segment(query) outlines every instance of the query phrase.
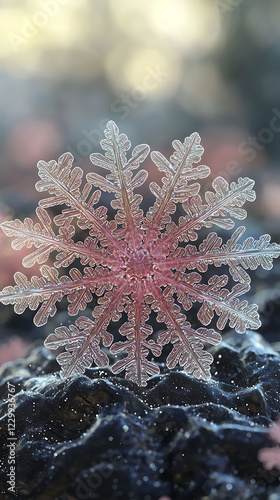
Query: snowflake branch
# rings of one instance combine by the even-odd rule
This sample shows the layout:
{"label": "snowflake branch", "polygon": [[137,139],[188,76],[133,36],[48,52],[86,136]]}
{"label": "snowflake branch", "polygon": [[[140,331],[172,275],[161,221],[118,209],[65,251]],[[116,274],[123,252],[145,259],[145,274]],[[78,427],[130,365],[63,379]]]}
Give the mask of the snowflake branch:
{"label": "snowflake branch", "polygon": [[85,268],[84,273],[84,277],[75,267],[69,271],[70,277],[66,276],[59,277],[56,269],[45,265],[41,267],[42,277],[32,276],[30,283],[26,276],[19,272],[14,275],[16,286],[9,286],[4,288],[0,293],[0,302],[4,304],[13,304],[15,307],[15,312],[21,314],[28,307],[32,310],[36,310],[41,303],[43,303],[41,307],[34,317],[34,322],[37,326],[41,326],[47,322],[48,316],[52,316],[56,313],[55,303],[62,300],[65,295],[69,295],[69,315],[76,314],[77,304],[84,310],[84,305],[92,299],[91,291],[95,291],[99,293],[107,287],[111,287],[112,280],[116,280],[121,274],[116,272],[110,272],[106,270],[106,274],[99,275],[90,268]]}
{"label": "snowflake branch", "polygon": [[251,281],[246,269],[255,270],[259,265],[268,270],[273,267],[273,258],[279,257],[280,253],[280,246],[275,243],[270,244],[271,239],[269,235],[262,235],[259,240],[255,240],[251,237],[246,239],[242,245],[237,243],[241,236],[245,231],[245,227],[241,225],[233,234],[226,244],[222,245],[222,239],[215,233],[210,233],[204,241],[199,245],[199,252],[194,245],[189,245],[184,248],[180,247],[170,254],[163,263],[162,267],[168,269],[172,268],[182,271],[186,269],[198,269],[199,272],[206,272],[209,264],[214,264],[216,268],[224,264],[229,265],[229,271],[235,281],[239,281],[243,283],[248,283]]}
{"label": "snowflake branch", "polygon": [[142,220],[143,216],[142,210],[139,209],[139,205],[142,200],[142,196],[133,194],[133,190],[144,183],[148,175],[145,170],[141,170],[132,178],[132,170],[138,168],[140,163],[145,159],[149,152],[149,147],[145,144],[137,146],[132,152],[132,157],[128,162],[126,158],[126,153],[132,145],[125,134],[119,134],[119,130],[114,122],[109,121],[105,130],[106,139],[101,140],[101,147],[106,151],[105,156],[98,154],[92,154],[90,158],[93,164],[111,171],[105,178],[95,173],[91,173],[87,175],[87,180],[94,185],[106,191],[114,192],[116,199],[111,202],[111,206],[118,211],[114,220],[123,226],[123,230],[118,230],[118,233],[125,236],[125,239],[131,241],[134,249],[136,249],[140,238],[139,225]]}
{"label": "snowflake branch", "polygon": [[92,205],[97,202],[100,196],[100,191],[98,196],[94,193],[87,204],[85,200],[89,193],[87,186],[85,188],[85,193],[80,194],[79,187],[81,182],[83,171],[78,167],[72,168],[73,157],[70,153],[66,153],[59,158],[58,163],[52,161],[48,163],[41,161],[38,164],[39,175],[42,180],[37,182],[36,187],[37,191],[48,191],[56,196],[39,201],[39,205],[44,208],[61,204],[66,204],[72,208],[71,218],[75,216],[79,219],[82,217],[87,221],[87,227],[91,224],[93,228],[109,242],[121,252],[123,251],[120,242],[98,217],[93,210]]}
{"label": "snowflake branch", "polygon": [[[216,194],[210,192],[206,193],[208,198],[208,202],[206,206],[202,205],[200,197],[195,197],[189,201],[194,205],[189,204],[186,208],[190,213],[188,217],[182,217],[180,226],[175,228],[173,225],[163,243],[167,245],[183,237],[189,238],[188,234],[200,228],[205,224],[209,227],[216,223],[226,229],[230,229],[234,226],[234,222],[230,219],[219,219],[218,216],[229,214],[243,220],[247,215],[245,210],[238,208],[243,205],[245,201],[254,201],[255,197],[255,193],[251,190],[254,185],[254,181],[248,178],[240,178],[237,185],[234,181],[229,188],[228,183],[221,177],[219,177],[212,182],[216,190]],[[197,239],[192,234],[192,239]]]}
{"label": "snowflake branch", "polygon": [[71,374],[77,363],[83,358],[91,343],[93,338],[101,335],[101,331],[106,328],[119,304],[125,287],[125,284],[118,289],[114,288],[114,294],[107,308],[105,308],[102,315],[100,315],[93,327],[91,333],[87,337],[81,347],[73,354],[72,359],[68,366],[64,371],[63,376],[67,377]]}
{"label": "snowflake branch", "polygon": [[[176,317],[176,312],[173,311],[169,304],[158,290],[152,281],[150,281],[151,292],[157,302],[160,306],[161,316],[160,320],[163,320],[162,313],[165,317],[164,320],[171,329],[171,334],[175,332],[176,336],[178,336],[182,345],[180,354],[176,357],[178,362],[182,351],[184,352],[185,361],[184,363],[186,370],[189,374],[195,372],[195,376],[204,380],[208,380],[210,377],[209,365],[213,360],[212,356],[208,353],[202,351],[203,345],[201,342],[195,340],[194,334],[197,333],[192,329],[184,328],[184,324],[185,316],[179,313],[180,322],[178,319],[178,312]],[[167,343],[165,337],[166,332],[163,332],[162,338],[160,343],[163,344]],[[169,367],[173,367],[177,364],[172,362],[170,357],[170,359]],[[175,349],[176,344],[176,340],[172,339],[175,344],[173,349]],[[216,344],[221,340],[218,336]],[[212,330],[210,331],[209,339],[212,332]]]}
{"label": "snowflake branch", "polygon": [[140,386],[142,382],[141,379],[142,370],[141,369],[141,362],[142,358],[141,353],[141,319],[143,312],[143,291],[141,294],[141,283],[139,285],[134,302],[135,312],[135,361],[136,365],[137,381]]}
{"label": "snowflake branch", "polygon": [[154,207],[147,213],[146,222],[146,227],[152,231],[162,229],[162,223],[166,224],[170,219],[170,213],[174,213],[176,209],[175,203],[179,202],[183,203],[188,197],[198,193],[200,187],[198,182],[188,186],[188,181],[209,176],[210,168],[203,165],[194,168],[192,164],[199,161],[204,150],[200,144],[200,136],[195,132],[191,136],[186,138],[183,144],[179,141],[173,141],[174,153],[170,159],[170,163],[160,152],[152,152],[151,157],[159,170],[164,172],[166,176],[162,178],[163,186],[161,189],[154,181],[150,185],[150,190],[156,197],[156,201]]}
{"label": "snowflake branch", "polygon": [[[106,343],[107,347],[112,342],[112,336],[105,331],[105,330],[113,315],[115,310],[117,309],[120,303],[126,284],[125,284],[119,288],[115,288],[111,300],[108,300],[108,306],[103,309],[103,314],[99,315],[98,319],[93,325],[82,343],[75,349],[71,349],[72,353],[63,353],[58,356],[58,361],[63,367],[62,375],[64,378],[84,372],[85,368],[91,365],[87,357],[96,358],[96,341],[104,335],[110,338]],[[104,362],[103,366],[106,366],[106,360],[104,357]],[[47,340],[52,342],[52,338]],[[99,356],[100,352],[98,352]]]}
{"label": "snowflake branch", "polygon": [[121,193],[125,212],[126,216],[126,222],[129,232],[131,233],[133,242],[135,243],[134,233],[135,231],[135,227],[134,220],[132,215],[129,197],[124,177],[123,169],[124,169],[120,156],[119,149],[116,138],[115,128],[112,122],[109,122],[107,126],[111,133],[113,149],[116,161],[118,176],[121,187]]}
{"label": "snowflake branch", "polygon": [[60,235],[56,236],[51,227],[51,220],[47,213],[44,209],[39,207],[36,211],[38,217],[42,224],[37,223],[34,225],[32,219],[26,218],[23,223],[17,219],[13,221],[6,221],[1,224],[2,229],[7,236],[16,238],[12,243],[13,249],[19,250],[25,246],[29,248],[34,245],[37,249],[22,260],[25,267],[32,267],[36,262],[42,264],[47,261],[51,252],[54,251],[60,252],[59,261],[55,263],[56,268],[62,265],[67,266],[76,258],[82,258],[84,264],[90,262],[91,265],[100,264],[104,264],[108,267],[117,265],[118,261],[108,254],[107,250],[98,248],[92,238],[86,238],[85,243],[81,242],[75,243],[71,237],[74,233],[74,226],[60,227]]}
{"label": "snowflake branch", "polygon": [[207,325],[210,323],[213,317],[213,310],[220,317],[217,323],[217,327],[222,330],[225,326],[226,322],[230,319],[230,327],[235,328],[238,333],[244,333],[247,327],[258,329],[261,325],[257,311],[257,307],[255,304],[249,305],[247,301],[239,302],[237,297],[249,290],[249,285],[243,284],[238,284],[234,286],[231,292],[226,289],[220,289],[227,281],[227,276],[213,276],[209,281],[208,285],[201,285],[198,283],[202,277],[196,273],[185,276],[178,272],[174,275],[168,274],[168,276],[156,271],[154,272],[161,280],[172,288],[174,288],[178,295],[178,299],[183,305],[186,310],[190,309],[193,301],[199,302],[203,303],[198,314],[198,318],[202,324]]}
{"label": "snowflake branch", "polygon": [[145,294],[141,282],[134,283],[134,291],[132,294],[132,301],[127,304],[125,311],[128,315],[128,321],[120,329],[120,334],[127,337],[126,341],[117,342],[112,345],[111,350],[113,354],[119,353],[125,351],[127,352],[127,356],[114,364],[112,368],[113,373],[119,373],[126,369],[126,378],[145,387],[148,377],[159,373],[159,367],[153,362],[146,360],[150,350],[155,357],[161,355],[162,347],[153,340],[147,340],[147,338],[153,331],[152,326],[145,324],[149,318],[150,311],[148,306],[144,303],[144,298]]}

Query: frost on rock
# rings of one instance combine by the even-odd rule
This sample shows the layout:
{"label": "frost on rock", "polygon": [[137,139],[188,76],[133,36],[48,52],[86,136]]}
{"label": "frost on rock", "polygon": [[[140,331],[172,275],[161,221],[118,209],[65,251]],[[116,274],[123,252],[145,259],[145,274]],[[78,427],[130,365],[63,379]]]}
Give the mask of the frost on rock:
{"label": "frost on rock", "polygon": [[[159,367],[152,359],[160,355],[165,344],[172,343],[173,348],[167,358],[167,367],[172,368],[178,364],[195,377],[206,381],[210,376],[211,354],[203,349],[205,344],[218,345],[222,336],[213,329],[206,328],[215,316],[217,329],[223,330],[227,323],[239,333],[244,333],[247,328],[257,329],[260,325],[257,306],[239,298],[250,289],[250,278],[247,272],[260,266],[271,270],[273,258],[280,256],[280,245],[270,242],[270,235],[263,235],[257,241],[250,237],[240,242],[245,230],[243,226],[237,228],[225,243],[215,232],[210,232],[198,247],[189,242],[197,241],[199,229],[215,226],[230,230],[235,226],[234,219],[242,220],[246,218],[245,202],[255,200],[254,181],[246,177],[229,184],[222,176],[213,180],[213,190],[200,195],[200,181],[210,174],[210,168],[199,164],[203,151],[198,133],[193,133],[182,142],[176,139],[173,143],[174,152],[168,161],[160,152],[151,152],[151,158],[162,174],[161,185],[151,182],[150,189],[156,200],[145,216],[139,206],[143,197],[135,192],[147,179],[147,171],[138,168],[149,154],[149,145],[135,146],[128,160],[127,155],[131,145],[126,135],[121,133],[113,121],[109,121],[101,145],[106,154],[92,154],[89,159],[101,173],[88,173],[83,183],[83,169],[73,166],[73,156],[68,152],[55,161],[38,163],[39,180],[35,188],[50,195],[40,201],[37,210],[38,222],[34,223],[31,219],[7,221],[1,224],[5,234],[15,238],[11,245],[16,251],[25,246],[34,250],[22,260],[25,267],[41,264],[41,276],[28,279],[21,271],[14,274],[15,285],[4,288],[0,293],[0,301],[4,304],[14,304],[15,312],[21,314],[28,307],[36,312],[33,323],[38,326],[44,325],[56,312],[56,303],[67,295],[69,315],[74,316],[86,309],[94,296],[98,296],[98,303],[92,312],[93,320],[81,315],[73,325],[59,327],[47,337],[45,344],[49,349],[66,348],[57,358],[64,377],[80,374],[94,363],[100,367],[108,366],[109,360],[101,346],[110,347],[111,354],[122,355],[112,367],[113,374],[126,370],[126,377],[140,385],[145,385],[149,377],[159,373]],[[201,279],[210,266],[217,268],[226,264],[235,283],[232,289],[227,288],[228,275],[214,275],[206,282]],[[126,319],[119,331],[125,340],[116,342],[107,329],[110,322],[119,321],[124,313]],[[111,207],[115,210],[114,220],[109,220],[106,207],[99,205],[101,191],[112,193]],[[151,338],[153,331],[148,319],[152,310],[156,313],[157,321],[166,325],[166,329],[155,338]],[[186,312],[192,308],[193,302],[198,304],[198,319],[202,326],[195,330],[187,319]],[[83,267],[83,273],[73,266],[66,275],[57,270],[68,267],[78,258]],[[75,229],[77,227],[88,232],[84,241],[75,240]],[[171,219],[179,203],[183,214],[177,224]],[[46,209],[61,206],[61,212],[52,219]],[[56,252],[53,268],[45,264],[52,252]]]}

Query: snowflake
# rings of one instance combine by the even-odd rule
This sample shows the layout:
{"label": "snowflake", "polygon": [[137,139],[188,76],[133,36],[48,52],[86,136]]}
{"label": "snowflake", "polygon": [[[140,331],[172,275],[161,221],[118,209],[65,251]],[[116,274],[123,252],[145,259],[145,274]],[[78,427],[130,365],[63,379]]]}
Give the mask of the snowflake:
{"label": "snowflake", "polygon": [[[250,289],[250,278],[247,272],[260,266],[271,270],[273,258],[280,256],[280,245],[270,244],[270,235],[263,235],[257,241],[250,237],[240,243],[245,227],[238,227],[226,243],[213,231],[197,247],[190,243],[198,238],[197,232],[202,228],[210,228],[215,225],[228,230],[234,227],[233,217],[242,221],[247,213],[242,207],[246,201],[255,201],[254,181],[246,177],[230,184],[220,176],[213,181],[213,191],[206,191],[204,199],[199,194],[200,184],[196,181],[207,177],[210,173],[208,166],[198,165],[203,151],[198,133],[193,133],[181,143],[178,139],[173,142],[174,152],[168,161],[159,151],[151,153],[152,160],[163,175],[160,186],[151,181],[150,189],[156,200],[145,216],[139,206],[143,197],[133,192],[147,180],[146,170],[134,172],[150,153],[147,144],[135,147],[129,160],[125,156],[131,145],[125,134],[120,134],[116,123],[109,121],[105,130],[105,138],[100,142],[105,154],[92,154],[90,158],[93,164],[107,171],[106,177],[94,172],[87,174],[85,185],[81,188],[83,173],[80,167],[73,167],[73,156],[68,152],[55,161],[37,163],[40,179],[35,186],[39,192],[49,192],[50,196],[40,201],[37,211],[39,222],[34,224],[31,219],[6,221],[1,225],[6,235],[16,237],[12,244],[14,249],[35,248],[22,262],[25,267],[42,264],[40,277],[33,276],[30,281],[20,272],[15,273],[15,287],[9,286],[0,291],[0,301],[4,304],[14,304],[16,314],[21,314],[28,307],[32,310],[39,308],[34,318],[35,325],[40,326],[56,313],[56,303],[66,296],[69,303],[68,312],[72,316],[83,310],[98,295],[98,303],[92,311],[93,321],[85,316],[79,317],[73,325],[59,327],[47,337],[45,344],[49,349],[66,348],[57,357],[62,377],[81,374],[94,363],[101,368],[107,366],[110,360],[102,346],[108,348],[113,355],[122,354],[121,358],[113,364],[112,371],[116,374],[126,369],[126,378],[145,386],[149,377],[159,373],[159,368],[152,358],[160,355],[165,344],[172,343],[173,347],[167,358],[167,368],[173,368],[178,364],[198,379],[207,380],[210,376],[211,354],[203,349],[205,344],[218,345],[222,336],[212,328],[206,329],[216,314],[217,328],[222,331],[227,323],[241,334],[249,327],[255,329],[261,326],[256,306],[238,298]],[[207,283],[202,283],[202,276],[210,265],[217,267],[227,264],[235,284],[230,291],[226,287],[229,278],[225,275],[213,275]],[[114,219],[109,220],[105,206],[97,206],[102,191],[112,194],[111,206],[116,212]],[[106,330],[111,321],[118,321],[125,318],[119,332],[126,339],[114,342],[113,335]],[[157,322],[166,324],[166,330],[151,338],[153,330],[148,322],[151,312],[155,311]],[[197,329],[192,328],[185,313],[198,303],[198,320],[203,326]],[[70,266],[77,258],[84,269],[71,268],[68,275],[59,276],[58,268]],[[89,231],[85,241],[75,241],[76,227]],[[52,221],[46,209],[63,205],[61,212]],[[53,268],[44,264],[53,250],[57,252]],[[182,209],[176,224],[172,218],[178,203]]]}

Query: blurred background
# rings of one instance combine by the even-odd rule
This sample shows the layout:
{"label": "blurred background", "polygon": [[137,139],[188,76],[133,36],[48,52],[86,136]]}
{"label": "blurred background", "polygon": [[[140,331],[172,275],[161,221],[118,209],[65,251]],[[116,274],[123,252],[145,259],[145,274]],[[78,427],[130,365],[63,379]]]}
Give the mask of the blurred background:
{"label": "blurred background", "polygon": [[[280,0],[158,0],[0,0],[0,215],[2,219],[32,217],[40,195],[33,186],[37,180],[36,161],[55,159],[66,151],[72,152],[77,162],[87,173],[92,168],[87,156],[100,150],[99,144],[106,122],[112,118],[129,137],[133,145],[144,142],[168,155],[172,154],[171,141],[176,138],[181,140],[195,130],[200,134],[205,151],[202,161],[212,169],[211,179],[207,180],[205,188],[210,189],[213,178],[222,174],[229,182],[247,174],[256,180],[257,201],[248,207],[247,231],[255,238],[268,231],[275,242],[280,243],[280,36]],[[0,288],[13,283],[12,276],[17,269],[35,275],[34,269],[24,271],[20,262],[25,252],[11,251],[11,240],[0,233]],[[261,303],[280,302],[279,281],[280,268],[276,263],[274,274],[257,269],[252,291]],[[19,328],[31,330],[32,315],[29,311],[15,319],[11,307],[1,306],[2,331],[16,332]],[[143,209],[147,208],[153,201],[146,187]],[[149,180],[157,180],[157,173],[148,162]]]}

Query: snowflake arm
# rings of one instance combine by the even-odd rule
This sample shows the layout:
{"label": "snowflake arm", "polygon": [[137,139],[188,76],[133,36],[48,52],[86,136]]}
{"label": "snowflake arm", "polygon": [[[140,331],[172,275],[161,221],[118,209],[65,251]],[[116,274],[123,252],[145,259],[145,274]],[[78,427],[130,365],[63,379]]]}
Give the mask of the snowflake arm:
{"label": "snowflake arm", "polygon": [[108,356],[102,351],[99,344],[102,337],[104,347],[108,347],[112,342],[113,336],[104,330],[98,331],[95,327],[94,321],[82,316],[76,320],[76,325],[70,325],[69,328],[62,326],[55,329],[55,333],[49,335],[44,343],[47,348],[55,350],[61,347],[66,347],[66,352],[60,353],[57,358],[58,363],[62,366],[62,377],[66,377],[79,374],[84,373],[85,369],[91,366],[94,361],[97,366],[102,367],[108,366],[109,362]]}
{"label": "snowflake arm", "polygon": [[251,279],[246,271],[247,269],[254,270],[259,266],[267,270],[272,269],[273,263],[273,258],[279,257],[280,253],[280,246],[275,243],[270,243],[271,237],[266,234],[255,240],[251,237],[247,238],[242,245],[238,241],[245,231],[245,226],[239,226],[228,241],[223,246],[222,239],[215,233],[210,233],[204,241],[199,246],[199,250],[193,245],[188,245],[184,248],[180,247],[175,251],[170,253],[163,265],[166,269],[174,268],[181,271],[197,269],[201,273],[207,271],[209,265],[214,264],[216,268],[226,263],[229,267],[229,272],[234,280],[244,283],[250,283]]}
{"label": "snowflake arm", "polygon": [[173,349],[167,359],[167,364],[168,368],[174,368],[177,363],[184,367],[185,371],[189,374],[193,374],[197,379],[208,380],[210,377],[210,365],[213,361],[213,357],[209,352],[203,351],[204,343],[216,345],[220,343],[222,337],[218,333],[211,329],[201,328],[195,331],[186,320],[186,316],[180,312],[179,306],[174,303],[174,299],[165,293],[161,294],[159,289],[151,282],[151,291],[155,299],[152,304],[152,309],[158,312],[157,321],[166,323],[167,331],[162,332],[158,338],[159,345],[164,345],[171,342],[173,343]]}
{"label": "snowflake arm", "polygon": [[94,272],[91,268],[84,268],[84,275],[82,275],[78,269],[74,268],[70,270],[69,277],[65,275],[59,278],[57,270],[45,265],[41,267],[41,277],[37,277],[33,276],[29,282],[26,276],[22,272],[15,273],[15,279],[16,285],[5,287],[0,293],[0,301],[4,304],[13,304],[17,314],[23,313],[28,306],[32,310],[36,310],[42,302],[42,304],[34,318],[34,325],[39,326],[46,324],[49,316],[53,317],[56,312],[56,302],[61,301],[64,296],[68,295],[69,306],[68,311],[70,315],[75,315],[80,310],[84,310],[87,303],[92,300],[92,293],[102,294],[106,288],[110,289],[112,280],[117,279],[118,273],[114,273],[110,274],[107,269],[99,268]]}
{"label": "snowflake arm", "polygon": [[140,170],[133,178],[132,170],[137,169],[142,161],[147,157],[150,149],[146,144],[140,145],[133,149],[131,158],[128,162],[126,158],[126,153],[132,145],[125,134],[119,134],[119,130],[115,123],[111,121],[109,121],[105,130],[106,139],[101,141],[102,148],[106,151],[105,156],[100,154],[92,154],[90,158],[93,164],[111,171],[105,179],[96,173],[87,174],[87,178],[88,182],[105,191],[110,191],[115,193],[116,200],[111,202],[111,207],[117,210],[115,221],[123,226],[122,236],[125,235],[125,239],[131,240],[134,248],[136,247],[140,232],[135,229],[140,225],[143,218],[143,212],[138,208],[142,200],[142,195],[134,195],[133,191],[136,187],[140,187],[145,181],[148,175],[146,170]]}
{"label": "snowflake arm", "polygon": [[[49,335],[44,344],[51,349],[56,349],[59,347],[66,346],[66,352],[59,354],[57,359],[62,368],[62,377],[67,377],[83,373],[91,365],[93,361],[100,367],[108,366],[108,357],[100,349],[99,344],[102,337],[104,347],[108,347],[112,342],[113,336],[107,332],[106,328],[111,319],[114,321],[118,320],[123,309],[122,302],[126,285],[124,284],[122,287],[106,294],[98,301],[100,305],[96,306],[93,313],[95,317],[95,323],[88,319],[83,317],[78,318],[75,326],[71,324],[69,329],[62,327],[57,328],[54,334]],[[82,329],[82,332],[78,329]]]}
{"label": "snowflake arm", "polygon": [[185,139],[183,144],[177,140],[172,143],[175,150],[169,161],[159,152],[152,152],[151,156],[159,171],[163,171],[165,175],[162,179],[162,189],[154,181],[150,185],[150,190],[156,196],[156,201],[154,205],[148,212],[146,218],[146,227],[157,232],[161,229],[163,229],[165,224],[171,220],[170,214],[174,213],[176,209],[176,203],[183,203],[190,196],[197,194],[200,188],[198,183],[189,184],[189,180],[201,179],[207,177],[210,173],[210,169],[203,165],[194,168],[193,163],[198,163],[204,150],[200,144],[200,137],[196,132]]}
{"label": "snowflake arm", "polygon": [[46,210],[40,207],[35,210],[40,222],[34,224],[31,218],[26,218],[23,223],[17,219],[13,221],[6,221],[2,223],[2,229],[7,236],[16,237],[12,244],[12,248],[16,250],[22,249],[23,247],[30,248],[33,246],[37,249],[23,259],[23,263],[24,267],[32,267],[35,263],[42,264],[47,261],[52,251],[58,251],[56,258],[55,267],[67,267],[72,263],[75,258],[80,258],[83,265],[88,264],[92,265],[97,264],[108,263],[117,265],[117,261],[103,248],[102,250],[97,247],[96,239],[89,237],[83,242],[79,242],[75,243],[72,238],[75,232],[75,228],[71,225],[61,226],[59,229],[59,235],[56,236],[51,226],[51,219]]}
{"label": "snowflake arm", "polygon": [[[222,177],[218,177],[212,182],[215,192],[206,192],[205,197],[206,204],[203,205],[202,198],[198,195],[191,197],[182,205],[187,214],[185,217],[180,217],[179,222],[179,227],[173,227],[175,226],[172,222],[167,229],[165,244],[171,245],[179,241],[197,240],[197,231],[204,226],[208,228],[214,224],[224,229],[231,229],[235,226],[231,216],[241,220],[247,217],[247,211],[241,208],[246,201],[254,201],[256,197],[254,190],[253,192],[254,181],[248,178],[239,178],[237,183],[233,182],[229,185],[227,181]],[[224,218],[229,215],[231,218]]]}
{"label": "snowflake arm", "polygon": [[245,284],[238,284],[233,287],[231,292],[223,287],[227,284],[228,278],[226,275],[220,276],[215,275],[211,277],[207,285],[200,284],[201,276],[197,273],[191,273],[188,275],[178,272],[174,275],[167,276],[161,273],[157,272],[157,274],[163,284],[169,285],[169,293],[176,291],[178,301],[184,306],[185,310],[189,310],[192,306],[193,302],[200,302],[202,305],[198,313],[198,318],[203,325],[207,325],[212,321],[214,310],[219,317],[217,327],[222,331],[229,319],[229,327],[234,328],[239,333],[244,333],[248,327],[256,329],[261,326],[256,304],[249,305],[246,300],[240,302],[238,297],[249,290],[249,286]]}
{"label": "snowflake arm", "polygon": [[120,329],[120,333],[128,338],[125,342],[115,342],[111,348],[111,353],[116,354],[126,351],[127,355],[121,360],[116,362],[112,367],[113,373],[119,373],[126,369],[126,378],[132,380],[140,385],[146,385],[147,379],[151,376],[159,373],[159,367],[154,363],[146,359],[150,350],[154,356],[159,356],[162,350],[161,346],[157,344],[154,340],[147,340],[147,337],[153,332],[152,326],[145,324],[149,318],[149,307],[143,303],[143,299],[144,295],[141,284],[140,284],[132,295],[132,300],[125,309],[128,316],[129,321],[124,324]]}
{"label": "snowflake arm", "polygon": [[48,191],[53,196],[42,200],[39,203],[40,207],[46,208],[64,204],[71,208],[63,210],[61,215],[56,216],[54,220],[58,225],[69,224],[76,216],[78,225],[82,229],[90,229],[90,234],[98,237],[101,242],[105,245],[111,244],[118,247],[121,250],[120,242],[114,236],[114,231],[116,228],[114,221],[108,222],[106,215],[107,211],[103,206],[94,211],[93,207],[100,199],[100,191],[94,191],[90,196],[91,190],[91,186],[88,182],[80,192],[80,186],[82,181],[83,171],[78,167],[72,167],[73,157],[70,153],[66,153],[59,158],[58,162],[52,161],[48,163],[41,161],[38,164],[38,173],[41,179],[36,184],[36,189],[40,192]]}

